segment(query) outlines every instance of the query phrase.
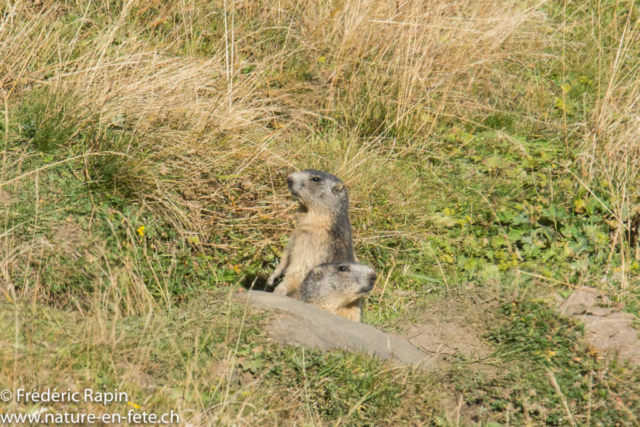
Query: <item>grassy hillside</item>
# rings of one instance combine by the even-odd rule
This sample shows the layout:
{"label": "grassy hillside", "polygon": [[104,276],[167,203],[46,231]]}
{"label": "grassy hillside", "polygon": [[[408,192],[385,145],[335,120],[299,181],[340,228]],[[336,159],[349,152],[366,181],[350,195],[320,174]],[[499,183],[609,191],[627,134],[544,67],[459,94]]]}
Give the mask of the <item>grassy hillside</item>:
{"label": "grassy hillside", "polygon": [[[640,170],[640,5],[637,1],[573,0],[545,2],[494,0],[472,2],[347,0],[296,1],[37,1],[0,3],[0,127],[2,155],[0,178],[0,384],[28,388],[95,388],[128,390],[132,406],[159,413],[174,409],[189,424],[286,425],[640,425],[640,368],[605,359],[581,340],[581,326],[554,311],[555,298],[583,285],[598,288],[630,313],[640,317],[640,250],[638,245]],[[239,287],[262,283],[275,266],[293,227],[295,206],[283,180],[291,171],[307,168],[325,169],[344,179],[350,191],[357,257],[377,270],[380,278],[366,305],[364,321],[386,331],[404,332],[410,322],[453,322],[473,326],[491,352],[479,360],[451,359],[440,373],[410,372],[365,356],[338,352],[325,354],[274,344],[265,335],[266,315],[250,311],[230,298]],[[26,412],[43,407],[7,404],[0,412]]]}

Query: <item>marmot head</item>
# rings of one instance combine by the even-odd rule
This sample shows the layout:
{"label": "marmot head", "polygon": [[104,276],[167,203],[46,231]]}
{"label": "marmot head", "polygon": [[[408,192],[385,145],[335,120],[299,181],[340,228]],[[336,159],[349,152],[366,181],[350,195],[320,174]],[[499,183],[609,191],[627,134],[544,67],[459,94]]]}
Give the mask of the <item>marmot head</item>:
{"label": "marmot head", "polygon": [[355,262],[334,262],[319,265],[315,267],[308,273],[301,286],[301,292],[302,300],[312,304],[337,310],[366,296],[374,287],[377,276],[372,268]]}
{"label": "marmot head", "polygon": [[290,174],[287,178],[288,187],[290,192],[299,202],[306,209],[330,213],[347,212],[349,200],[347,190],[343,182],[335,176],[326,172],[308,169]]}

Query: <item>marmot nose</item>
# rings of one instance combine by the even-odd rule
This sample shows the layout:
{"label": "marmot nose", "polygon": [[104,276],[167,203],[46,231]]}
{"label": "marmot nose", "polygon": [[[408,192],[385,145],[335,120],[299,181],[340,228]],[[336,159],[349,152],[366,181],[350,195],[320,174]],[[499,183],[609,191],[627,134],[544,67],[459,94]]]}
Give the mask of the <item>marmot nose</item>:
{"label": "marmot nose", "polygon": [[294,181],[292,175],[288,175],[290,176],[287,176],[286,181],[287,179],[287,183],[290,187],[292,185]]}
{"label": "marmot nose", "polygon": [[371,276],[370,274],[368,281],[370,289],[373,289],[374,286],[377,278],[377,276],[376,274],[372,274]]}

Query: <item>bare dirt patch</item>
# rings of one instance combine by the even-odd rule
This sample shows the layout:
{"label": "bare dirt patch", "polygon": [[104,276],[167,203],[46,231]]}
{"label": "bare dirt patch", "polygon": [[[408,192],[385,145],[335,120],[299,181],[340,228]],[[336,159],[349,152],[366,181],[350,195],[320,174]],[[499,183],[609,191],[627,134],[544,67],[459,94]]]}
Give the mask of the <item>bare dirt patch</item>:
{"label": "bare dirt patch", "polygon": [[11,196],[10,193],[6,192],[7,191],[0,190],[0,206],[6,206],[10,205],[11,200]]}
{"label": "bare dirt patch", "polygon": [[482,358],[489,354],[491,350],[488,345],[479,338],[480,332],[454,322],[442,323],[438,322],[431,324],[424,324],[420,323],[407,325],[406,332],[400,336],[407,340],[413,345],[431,356],[433,364],[439,364],[453,357],[462,356],[467,360],[473,360]]}
{"label": "bare dirt patch", "polygon": [[609,355],[617,353],[621,359],[625,359],[634,364],[640,363],[640,332],[633,327],[636,316],[621,311],[622,307],[611,302],[607,296],[592,288],[584,288],[576,291],[560,304],[560,311],[564,314],[574,318],[585,324],[585,337],[588,342],[599,351]]}
{"label": "bare dirt patch", "polygon": [[[405,326],[405,332],[399,336],[427,354],[429,358],[425,363],[435,366],[441,369],[461,361],[467,361],[472,363],[472,369],[493,376],[496,372],[495,366],[472,362],[480,362],[492,353],[492,347],[480,338],[482,331],[475,327],[464,318],[444,316],[444,320],[435,320],[431,323],[413,323]],[[477,425],[481,411],[479,406],[466,403],[463,395],[451,389],[443,398],[441,402],[445,411],[445,415],[450,425]]]}
{"label": "bare dirt patch", "polygon": [[63,225],[57,230],[55,232],[53,237],[56,242],[64,246],[76,247],[82,243],[84,239],[84,231],[79,224],[72,223],[68,223]]}

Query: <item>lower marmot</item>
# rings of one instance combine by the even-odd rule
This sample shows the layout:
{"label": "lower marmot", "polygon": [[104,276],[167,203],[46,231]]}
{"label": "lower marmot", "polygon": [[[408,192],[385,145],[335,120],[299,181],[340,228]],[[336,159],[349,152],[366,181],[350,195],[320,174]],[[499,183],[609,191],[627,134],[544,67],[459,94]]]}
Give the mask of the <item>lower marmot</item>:
{"label": "lower marmot", "polygon": [[355,262],[351,226],[348,213],[349,201],[347,190],[343,182],[333,175],[325,172],[310,169],[294,173],[287,177],[288,187],[291,193],[299,202],[298,214],[296,227],[278,265],[267,281],[268,287],[272,287],[281,276],[282,280],[273,292],[280,295],[297,296],[301,283],[312,268],[323,263],[342,261]]}
{"label": "lower marmot", "polygon": [[359,322],[362,315],[362,300],[374,287],[377,276],[373,269],[367,266],[353,262],[335,262],[320,265],[312,269],[305,278],[300,289],[301,299],[305,302],[315,305],[337,315]]}

